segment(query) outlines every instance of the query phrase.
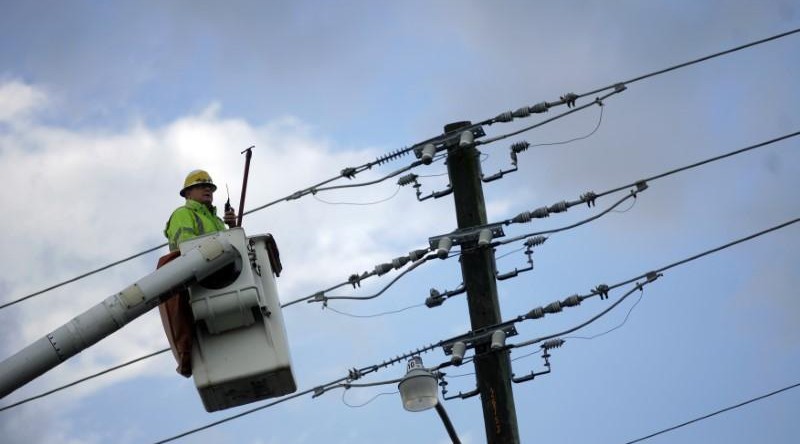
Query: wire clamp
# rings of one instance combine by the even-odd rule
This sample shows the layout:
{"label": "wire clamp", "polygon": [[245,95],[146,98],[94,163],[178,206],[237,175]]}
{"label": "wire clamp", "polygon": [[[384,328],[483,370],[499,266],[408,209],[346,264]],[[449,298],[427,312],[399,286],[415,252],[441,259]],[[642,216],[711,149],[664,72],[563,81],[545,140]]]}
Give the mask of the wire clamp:
{"label": "wire clamp", "polygon": [[579,96],[577,94],[573,93],[568,93],[563,96],[560,97],[561,101],[566,104],[569,108],[575,107],[576,103],[576,99],[577,100]]}
{"label": "wire clamp", "polygon": [[609,286],[605,284],[600,284],[592,291],[596,294],[600,295],[601,300],[608,299],[610,290]]}

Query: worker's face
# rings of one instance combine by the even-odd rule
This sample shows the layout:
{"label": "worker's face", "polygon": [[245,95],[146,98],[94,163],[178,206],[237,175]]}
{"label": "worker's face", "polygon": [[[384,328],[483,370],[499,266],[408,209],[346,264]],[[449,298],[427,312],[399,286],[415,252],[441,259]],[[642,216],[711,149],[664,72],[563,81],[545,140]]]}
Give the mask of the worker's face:
{"label": "worker's face", "polygon": [[206,205],[211,205],[213,201],[213,186],[209,185],[201,184],[203,185],[196,185],[189,188],[186,192],[186,197],[190,199]]}

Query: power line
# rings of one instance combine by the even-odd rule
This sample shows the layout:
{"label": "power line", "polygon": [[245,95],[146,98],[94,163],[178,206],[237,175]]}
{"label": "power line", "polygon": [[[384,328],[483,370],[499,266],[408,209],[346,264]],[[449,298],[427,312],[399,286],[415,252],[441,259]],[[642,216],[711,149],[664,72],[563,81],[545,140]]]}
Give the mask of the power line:
{"label": "power line", "polygon": [[[794,34],[800,32],[800,28],[792,30],[736,47],[713,54],[689,61],[656,71],[633,78],[621,83],[626,84],[630,84],[652,77],[702,62],[718,57],[729,54],[754,46],[765,43]],[[583,97],[595,94],[602,91],[615,87],[616,84],[581,94],[577,97]]]}
{"label": "power line", "polygon": [[[617,83],[580,94],[569,94],[554,102],[543,102],[532,107],[527,107],[520,117],[526,117],[532,112],[546,112],[549,108],[565,104],[572,108],[576,99],[595,94],[612,88],[617,89],[624,85],[633,83],[714,58],[781,38],[800,32],[800,28],[789,31],[690,61],[636,77],[627,81]],[[448,134],[443,134],[381,156],[374,161],[363,164],[357,167],[348,167],[341,170],[340,174],[311,186],[247,211],[243,215],[250,214],[284,201],[295,200],[308,194],[312,194],[321,187],[342,178],[353,178],[356,174],[376,166],[406,155],[416,147],[440,140]],[[42,294],[64,285],[74,282],[92,274],[99,272],[166,246],[167,242],[157,246],[109,264],[76,277],[30,294],[16,300],[0,305],[1,309]],[[507,112],[500,115],[469,126],[470,129],[485,125],[513,120],[515,113]],[[594,105],[596,101],[579,108]]]}
{"label": "power line", "polygon": [[406,311],[411,309],[420,307],[426,304],[417,304],[413,305],[399,309],[366,315],[362,315],[350,313],[335,309],[329,305],[324,307],[335,313],[349,317],[356,318],[371,318],[380,317],[388,315],[395,314]]}
{"label": "power line", "polygon": [[167,348],[139,357],[121,364],[80,379],[59,387],[43,393],[22,400],[7,406],[0,407],[0,412],[6,410],[10,409],[34,400],[42,398],[62,390],[76,385],[114,371],[118,370],[135,363],[158,355],[166,352],[170,350],[170,348]]}
{"label": "power line", "polygon": [[791,133],[752,145],[717,156],[675,169],[646,178],[628,185],[623,186],[598,194],[597,197],[600,197],[626,189],[640,182],[650,182],[681,172],[701,166],[710,163],[740,154],[749,151],[767,146],[771,144],[791,138],[800,135],[800,131],[796,131]]}
{"label": "power line", "polygon": [[534,129],[587,108],[591,106],[596,105],[603,107],[603,100],[608,98],[625,90],[625,87],[621,87],[601,97],[596,98],[595,101],[579,106],[574,107],[567,111],[550,118],[508,133],[475,142],[475,146],[488,144],[514,136]]}
{"label": "power line", "polygon": [[398,185],[394,193],[390,196],[376,201],[366,202],[333,202],[324,200],[315,195],[313,196],[315,200],[325,204],[332,205],[343,205],[364,206],[373,205],[383,203],[392,199],[397,196],[399,192],[401,187]]}
{"label": "power line", "polygon": [[117,261],[67,280],[17,299],[0,305],[0,310],[55,289],[60,287],[87,277],[115,266],[159,249],[167,245],[167,243],[162,244],[157,246]]}
{"label": "power line", "polygon": [[[578,200],[569,202],[563,201],[548,207],[544,207],[528,212],[524,212],[512,218],[507,219],[501,222],[496,222],[480,226],[474,227],[474,231],[499,225],[509,225],[513,223],[524,223],[529,221],[533,218],[546,218],[552,213],[564,212],[570,207],[584,203],[591,206],[598,198],[635,187],[640,191],[649,183],[669,176],[717,161],[776,143],[800,135],[800,130],[791,133],[752,145],[665,172],[599,193],[588,192],[580,196]],[[502,245],[518,241],[530,236],[553,233],[566,230],[595,219],[614,209],[625,200],[636,195],[630,194],[602,213],[579,223],[554,230],[549,230],[525,234],[504,240],[492,242],[492,246]]]}
{"label": "power line", "polygon": [[[348,376],[278,400],[270,403],[191,430],[155,443],[162,444],[215,426],[286,401],[312,392],[323,393],[331,386],[360,378],[365,375],[393,365],[412,356],[428,352],[436,348],[445,346],[469,338],[473,340],[478,340],[488,336],[497,329],[522,321],[535,318],[528,316],[539,309],[535,309],[527,314],[499,324],[482,328],[480,331],[472,331],[427,345],[389,359],[377,364],[351,370]],[[656,271],[651,271],[640,276],[611,286],[600,286],[589,294],[585,296],[572,296],[584,299],[605,294],[612,289],[622,286],[643,278],[647,278],[646,282],[638,284],[610,308],[605,310],[588,321],[563,332],[545,336],[521,343],[505,345],[504,349],[519,348],[560,336],[589,324],[603,315],[619,304],[628,295],[645,285],[654,281]],[[661,268],[657,271],[665,271],[669,269],[692,261],[735,245],[783,228],[800,221],[800,217],[792,220],[739,239],[724,245],[676,262]],[[451,365],[449,361],[438,366],[438,368]],[[555,312],[561,311],[561,306],[559,302],[558,308]]]}
{"label": "power line", "polygon": [[659,431],[649,435],[628,442],[625,444],[632,444],[643,441],[648,439],[683,427],[709,418],[722,413],[742,407],[746,405],[778,394],[798,387],[800,386],[800,382],[748,400],[740,403],[691,420]]}

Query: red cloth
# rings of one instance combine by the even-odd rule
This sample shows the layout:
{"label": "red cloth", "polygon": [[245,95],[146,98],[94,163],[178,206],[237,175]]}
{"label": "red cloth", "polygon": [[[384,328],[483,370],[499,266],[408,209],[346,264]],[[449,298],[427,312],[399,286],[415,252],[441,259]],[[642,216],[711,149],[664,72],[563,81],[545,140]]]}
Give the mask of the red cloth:
{"label": "red cloth", "polygon": [[[194,320],[189,301],[189,295],[187,290],[183,289],[174,291],[158,306],[164,329],[174,356],[178,365],[176,371],[183,376],[188,378],[192,375],[191,354],[194,335]],[[175,251],[159,258],[157,268],[180,256],[180,251]]]}

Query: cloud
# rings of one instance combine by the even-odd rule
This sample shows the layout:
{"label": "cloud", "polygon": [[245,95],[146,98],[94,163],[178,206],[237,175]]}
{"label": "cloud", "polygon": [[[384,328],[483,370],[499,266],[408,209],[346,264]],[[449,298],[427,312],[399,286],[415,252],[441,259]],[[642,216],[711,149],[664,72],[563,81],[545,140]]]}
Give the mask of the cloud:
{"label": "cloud", "polygon": [[[93,129],[72,130],[31,121],[24,131],[11,127],[1,132],[0,173],[12,191],[4,203],[10,214],[24,215],[25,223],[11,225],[0,239],[0,267],[6,270],[3,301],[10,300],[163,242],[162,231],[169,213],[182,202],[177,193],[185,173],[194,168],[207,168],[218,183],[217,204],[224,200],[225,184],[229,185],[232,201],[237,206],[243,162],[242,149],[256,144],[248,188],[246,209],[333,177],[340,168],[358,165],[382,152],[378,148],[338,148],[308,125],[291,116],[259,125],[219,117],[220,104],[211,104],[198,114],[187,116],[155,129],[138,122],[119,132]],[[327,205],[308,196],[306,205],[278,205],[247,216],[243,224],[251,233],[272,232],[280,245],[286,269],[280,281],[283,300],[293,299],[346,280],[349,274],[370,271],[372,266],[425,245],[431,226],[447,232],[450,224],[438,222],[437,211],[416,215],[411,189],[384,204],[363,206]],[[0,312],[0,319],[16,327],[3,337],[2,348],[10,352],[18,350],[151,271],[156,257],[152,255],[45,294]],[[63,383],[119,362],[141,356],[166,345],[157,316],[148,315],[69,361],[62,369],[47,378],[48,384]],[[397,187],[390,181],[381,186],[320,193],[320,198],[349,202],[369,202],[393,195]],[[75,392],[80,397],[121,380],[157,370],[146,365]],[[19,90],[45,104],[47,95],[35,85],[13,84],[0,86],[0,91]],[[367,171],[350,183],[381,176],[386,171]],[[407,214],[407,220],[387,219],[384,214]],[[330,316],[321,323],[336,322]],[[375,288],[367,282],[364,290]],[[350,334],[359,335],[358,327]]]}
{"label": "cloud", "polygon": [[7,81],[0,84],[0,123],[12,123],[29,117],[34,113],[46,105],[47,97],[44,91],[19,81],[15,80],[13,81]]}

